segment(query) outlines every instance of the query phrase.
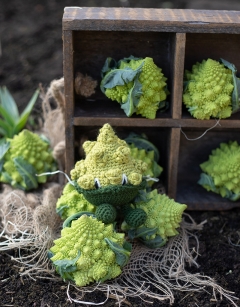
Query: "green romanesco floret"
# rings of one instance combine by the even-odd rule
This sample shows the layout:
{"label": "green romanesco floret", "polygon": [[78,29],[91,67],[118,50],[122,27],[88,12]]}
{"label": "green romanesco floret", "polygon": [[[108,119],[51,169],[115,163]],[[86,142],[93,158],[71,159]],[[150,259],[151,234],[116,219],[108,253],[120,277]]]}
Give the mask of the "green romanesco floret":
{"label": "green romanesco floret", "polygon": [[208,59],[194,65],[191,72],[186,70],[185,73],[185,80],[187,83],[183,96],[183,102],[186,106],[193,117],[203,120],[213,118],[226,118],[231,116],[232,112],[232,93],[234,88],[232,71],[219,62],[211,59]]}
{"label": "green romanesco floret", "polygon": [[38,187],[38,183],[45,183],[47,180],[47,175],[37,176],[35,175],[38,174],[54,171],[56,170],[56,164],[53,157],[51,152],[50,145],[46,142],[42,140],[40,136],[26,129],[25,129],[11,139],[6,139],[9,143],[9,149],[6,153],[4,157],[4,162],[2,171],[1,176],[1,182],[5,182],[10,184],[15,187],[27,190]]}
{"label": "green romanesco floret", "polygon": [[57,200],[56,207],[57,212],[61,217],[64,220],[78,212],[84,211],[91,212],[95,212],[95,206],[88,202],[81,193],[78,193],[74,186],[70,183],[67,183],[64,188],[61,197]]}
{"label": "green romanesco floret", "polygon": [[208,160],[200,165],[203,172],[198,183],[204,187],[207,191],[211,191],[219,194],[223,197],[228,198],[234,201],[240,198],[240,148],[239,144],[235,141],[231,141],[227,143],[221,143],[219,147],[213,150]]}
{"label": "green romanesco floret", "polygon": [[[162,72],[162,69],[158,67],[150,57],[142,58],[136,58],[131,56],[131,57],[120,60],[116,66],[117,67],[109,68],[101,83],[101,88],[105,95],[112,100],[119,102],[124,110],[127,116],[130,116],[134,113],[141,115],[146,118],[153,119],[156,117],[156,113],[160,106],[160,102],[165,101],[168,94],[168,91],[166,87],[166,83],[167,79]],[[161,107],[165,107],[165,103],[161,103]],[[106,62],[110,62],[108,58]]]}
{"label": "green romanesco floret", "polygon": [[[154,151],[145,151],[147,150],[137,148],[134,144],[130,144],[129,147],[131,151],[131,154],[133,158],[141,160],[147,164],[147,169],[144,173],[143,175],[145,176],[149,176],[152,178],[158,178],[161,174],[163,170],[163,169],[154,159]],[[153,180],[150,180],[146,183],[148,183],[148,186],[152,186],[154,182]]]}
{"label": "green romanesco floret", "polygon": [[[179,227],[182,219],[182,212],[188,207],[184,204],[176,203],[173,199],[170,199],[167,195],[163,194],[158,194],[157,190],[155,189],[145,194],[146,200],[135,203],[135,207],[144,210],[147,216],[147,217],[143,225],[140,226],[137,230],[138,233],[141,233],[141,229],[144,234],[144,243],[148,244],[152,242],[157,238],[161,238],[161,246],[167,242],[168,237],[174,236],[178,234],[177,228]],[[125,231],[130,229],[125,220],[120,228]]]}
{"label": "green romanesco floret", "polygon": [[92,216],[88,216],[84,214],[79,219],[72,221],[71,227],[67,227],[62,229],[60,238],[54,241],[54,246],[50,248],[51,260],[55,266],[57,272],[61,275],[64,280],[70,279],[75,281],[76,285],[81,286],[85,286],[95,281],[100,282],[114,278],[121,274],[121,269],[128,261],[130,254],[130,248],[126,249],[124,248],[125,244],[124,234],[115,232],[112,224],[106,225]]}

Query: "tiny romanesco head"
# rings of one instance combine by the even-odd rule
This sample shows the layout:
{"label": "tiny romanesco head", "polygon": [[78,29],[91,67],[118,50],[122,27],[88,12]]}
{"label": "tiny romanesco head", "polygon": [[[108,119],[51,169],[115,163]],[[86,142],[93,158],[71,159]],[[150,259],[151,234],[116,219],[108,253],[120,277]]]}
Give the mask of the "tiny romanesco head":
{"label": "tiny romanesco head", "polygon": [[193,117],[204,120],[212,117],[217,118],[226,118],[231,116],[232,112],[232,97],[231,97],[234,87],[233,82],[232,71],[217,61],[210,59],[201,61],[201,63],[197,63],[192,67],[192,71],[185,71],[185,79],[188,83],[185,91],[183,95],[183,102],[186,106]]}
{"label": "tiny romanesco head", "polygon": [[67,183],[63,190],[61,197],[57,200],[56,207],[57,212],[61,217],[64,220],[78,212],[84,211],[91,212],[95,212],[95,206],[91,204],[84,198],[83,194],[77,192],[75,188],[72,184],[68,183]]}
{"label": "tiny romanesco head", "polygon": [[140,160],[134,159],[131,155],[130,149],[125,141],[118,138],[109,124],[105,124],[100,130],[97,141],[86,141],[83,146],[86,156],[85,160],[81,160],[76,163],[75,167],[71,172],[71,178],[76,181],[81,188],[88,190],[95,189],[97,184],[98,186],[104,187],[112,185],[121,185],[124,181],[134,185],[139,185],[142,181],[142,174],[146,171],[147,167],[146,163],[145,163]]}
{"label": "tiny romanesco head", "polygon": [[[121,268],[116,259],[116,255],[107,242],[111,242],[117,245],[121,249],[125,241],[123,233],[116,233],[113,229],[113,225],[111,224],[107,226],[95,218],[83,215],[77,220],[73,221],[71,227],[64,228],[61,232],[61,238],[54,241],[54,246],[49,250],[53,254],[51,260],[55,266],[58,273],[65,279],[73,279],[78,286],[85,286],[95,281],[100,282],[105,280],[114,278],[121,274]],[[131,254],[126,251],[128,258]]]}

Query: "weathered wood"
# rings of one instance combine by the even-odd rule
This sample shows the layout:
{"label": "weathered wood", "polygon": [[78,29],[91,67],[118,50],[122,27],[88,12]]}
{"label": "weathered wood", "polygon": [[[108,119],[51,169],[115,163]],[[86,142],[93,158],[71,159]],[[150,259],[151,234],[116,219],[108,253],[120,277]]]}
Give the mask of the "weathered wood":
{"label": "weathered wood", "polygon": [[231,130],[236,129],[240,129],[240,120],[231,120],[223,119],[218,122],[217,120],[206,120],[184,119],[161,118],[157,118],[153,120],[142,118],[131,117],[131,118],[111,116],[104,116],[103,117],[101,113],[93,117],[89,116],[75,117],[73,123],[76,126],[98,126],[102,125],[107,122],[112,125],[120,126],[123,127],[123,126],[154,127],[183,128],[197,128],[202,130],[210,129],[219,130],[226,129]]}
{"label": "weathered wood", "polygon": [[173,73],[172,78],[171,101],[171,111],[172,117],[173,119],[177,119],[181,118],[182,110],[182,98],[183,88],[184,66],[185,52],[186,38],[186,34],[184,33],[176,33],[176,35],[173,54],[172,69]]}
{"label": "weathered wood", "polygon": [[[85,8],[70,7],[65,9],[63,19],[64,76],[65,82],[66,112],[66,170],[68,174],[73,167],[78,155],[75,151],[75,142],[86,138],[88,131],[93,131],[90,137],[91,141],[97,137],[97,130],[106,123],[111,124],[119,137],[124,137],[128,132],[145,133],[158,148],[161,155],[160,165],[165,169],[161,177],[166,186],[167,194],[181,203],[187,203],[189,210],[221,210],[239,206],[240,202],[233,203],[205,190],[197,184],[200,173],[199,164],[205,160],[213,148],[218,146],[220,142],[229,140],[233,138],[240,142],[240,112],[233,115],[229,118],[218,121],[214,119],[208,120],[198,120],[193,118],[182,103],[183,85],[183,76],[186,69],[190,70],[193,64],[208,58],[218,60],[222,58],[234,64],[240,71],[240,14],[236,11],[221,11],[161,9],[125,8]],[[107,57],[111,57],[118,61],[131,55],[138,57],[152,57],[167,78],[167,84],[171,94],[166,98],[170,106],[168,110],[164,112],[158,111],[154,121],[134,114],[131,118],[127,117],[118,103],[107,98],[100,90],[101,70]],[[88,75],[99,82],[95,94],[88,99],[77,95],[74,91],[74,76],[78,72]]]}
{"label": "weathered wood", "polygon": [[74,84],[73,61],[74,63],[73,54],[73,38],[72,31],[63,31],[63,63],[64,81],[65,103],[65,128],[66,142],[65,161],[65,165],[66,169],[65,170],[68,175],[74,164],[74,128],[73,124],[74,110]]}
{"label": "weathered wood", "polygon": [[174,199],[176,199],[177,188],[177,184],[178,164],[179,155],[180,137],[180,129],[178,128],[172,128],[170,134],[170,138],[168,146],[168,153],[167,174],[167,192],[168,196]]}
{"label": "weathered wood", "polygon": [[138,31],[175,32],[216,33],[240,33],[239,25],[240,19],[239,11],[223,11],[180,9],[156,9],[134,8],[111,8],[99,7],[95,8],[87,7],[70,7],[65,9],[63,19],[63,30],[78,30],[80,29],[89,31],[98,29],[100,31]]}

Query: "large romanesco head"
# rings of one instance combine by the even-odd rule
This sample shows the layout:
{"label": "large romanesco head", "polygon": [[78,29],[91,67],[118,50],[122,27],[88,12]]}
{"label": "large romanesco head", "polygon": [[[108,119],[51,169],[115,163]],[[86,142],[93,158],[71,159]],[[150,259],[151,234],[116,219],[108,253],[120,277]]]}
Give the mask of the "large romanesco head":
{"label": "large romanesco head", "polygon": [[85,286],[95,281],[100,282],[114,278],[121,274],[121,267],[127,263],[130,255],[130,249],[128,244],[128,250],[123,247],[126,243],[124,237],[126,236],[122,233],[116,233],[113,228],[113,224],[107,226],[95,218],[83,214],[79,219],[72,221],[71,227],[67,227],[62,229],[60,238],[54,241],[54,246],[50,248],[51,256],[51,260],[55,266],[57,271],[62,277],[64,279],[71,279],[75,281],[76,285],[81,286]]}
{"label": "large romanesco head", "polygon": [[49,172],[56,170],[56,164],[52,155],[51,150],[49,144],[41,139],[40,136],[26,129],[13,137],[13,139],[8,139],[9,144],[9,148],[4,157],[4,162],[2,171],[1,176],[1,182],[5,182],[11,184],[12,186],[27,190],[37,187],[38,183],[44,183],[48,180],[46,175],[36,177],[35,175],[38,174]]}
{"label": "large romanesco head", "polygon": [[147,168],[146,164],[140,160],[134,159],[131,155],[130,149],[125,141],[118,138],[109,124],[105,124],[100,130],[97,141],[87,141],[82,145],[86,154],[86,158],[77,162],[74,169],[71,172],[71,178],[76,181],[79,186],[84,189],[89,190],[112,185],[121,185],[125,183],[129,183],[135,186],[140,185],[143,179],[143,174]]}
{"label": "large romanesco head", "polygon": [[[156,247],[164,245],[167,241],[168,237],[174,236],[178,234],[177,229],[180,225],[182,218],[183,211],[187,208],[187,205],[178,203],[171,199],[165,194],[158,194],[156,189],[146,193],[146,200],[135,203],[135,208],[141,209],[145,212],[147,217],[142,225],[133,231],[134,235],[142,239],[145,244],[150,247]],[[128,212],[125,218],[125,220],[122,224],[122,230],[128,230],[130,229],[127,223],[128,219]],[[129,211],[131,214],[131,207]],[[131,237],[131,232],[129,234]]]}
{"label": "large romanesco head", "polygon": [[240,198],[240,145],[235,141],[233,142],[225,143],[221,143],[218,149],[213,150],[208,160],[200,165],[203,172],[198,183],[204,187],[207,191],[211,191],[219,194],[223,197],[228,198],[234,201]]}
{"label": "large romanesco head", "polygon": [[112,100],[120,103],[127,116],[130,116],[134,113],[141,115],[146,118],[153,119],[156,117],[156,113],[159,108],[165,107],[165,103],[159,104],[164,101],[165,101],[168,93],[166,86],[167,79],[162,72],[162,69],[158,67],[150,57],[142,58],[136,58],[132,57],[121,59],[114,68],[110,67],[106,68],[106,63],[110,62],[108,57],[104,66],[104,72],[106,73],[101,83],[101,89],[106,96]]}
{"label": "large romanesco head", "polygon": [[197,63],[192,67],[192,71],[185,71],[185,79],[187,83],[186,89],[183,95],[183,102],[186,106],[193,117],[204,120],[212,117],[217,118],[226,118],[231,116],[232,112],[232,93],[234,88],[233,81],[232,71],[219,62],[211,59],[201,61],[203,62]]}

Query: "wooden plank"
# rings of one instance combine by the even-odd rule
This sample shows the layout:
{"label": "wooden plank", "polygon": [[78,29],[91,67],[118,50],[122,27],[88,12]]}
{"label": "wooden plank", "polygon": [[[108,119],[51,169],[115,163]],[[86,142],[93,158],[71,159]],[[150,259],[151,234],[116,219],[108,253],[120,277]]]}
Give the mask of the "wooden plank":
{"label": "wooden plank", "polygon": [[172,71],[173,69],[173,74],[172,79],[173,81],[171,93],[171,111],[172,117],[173,119],[177,119],[181,118],[182,112],[182,99],[183,87],[184,65],[185,54],[186,34],[184,33],[176,33],[176,35],[174,47],[174,55],[172,64],[173,66]]}
{"label": "wooden plank", "polygon": [[172,128],[170,134],[170,138],[168,148],[168,153],[169,155],[167,169],[167,193],[170,198],[176,199],[177,187],[177,183],[178,165],[179,155],[180,139],[180,135],[181,133],[179,128]]}
{"label": "wooden plank", "polygon": [[[111,117],[111,116],[107,117],[100,114],[98,116],[94,116],[74,117],[73,122],[74,126],[89,126],[87,125],[96,126],[100,126],[106,123],[117,126],[127,126],[150,127],[161,127],[186,128],[195,128],[203,132],[207,129],[221,130],[224,129],[240,129],[240,120],[220,120],[219,122],[216,120],[207,120],[185,119],[159,118],[154,119],[154,120],[142,118]],[[201,132],[198,133],[201,134]]]}
{"label": "wooden plank", "polygon": [[66,142],[65,159],[65,163],[66,167],[65,172],[69,175],[70,171],[73,167],[74,163],[74,128],[73,124],[74,104],[74,85],[73,80],[74,82],[73,61],[73,38],[72,31],[63,31],[63,64],[64,80],[65,102],[65,136]]}
{"label": "wooden plank", "polygon": [[240,33],[240,15],[238,11],[210,10],[175,9],[157,9],[135,8],[117,8],[95,7],[66,7],[64,11],[63,20],[63,30],[87,30],[110,31],[153,31],[172,32],[219,33]]}

